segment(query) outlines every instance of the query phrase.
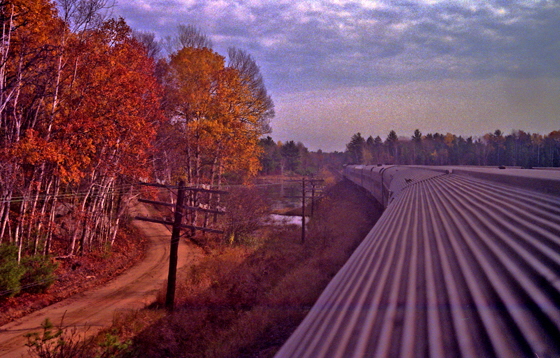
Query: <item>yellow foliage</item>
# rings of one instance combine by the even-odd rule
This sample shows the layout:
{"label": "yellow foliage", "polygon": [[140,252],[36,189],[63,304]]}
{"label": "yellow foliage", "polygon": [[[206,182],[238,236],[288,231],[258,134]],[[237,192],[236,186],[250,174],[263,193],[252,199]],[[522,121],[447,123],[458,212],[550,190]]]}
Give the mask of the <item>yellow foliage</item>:
{"label": "yellow foliage", "polygon": [[[242,177],[255,176],[260,168],[258,140],[261,134],[259,123],[259,112],[254,110],[257,101],[237,70],[225,66],[223,57],[207,48],[183,48],[171,57],[169,65],[170,69],[167,80],[168,85],[166,90],[172,116],[183,123],[186,150],[188,158],[186,168],[187,176],[196,182],[208,182],[218,173],[225,171],[239,173]],[[212,163],[204,168],[202,163]]]}

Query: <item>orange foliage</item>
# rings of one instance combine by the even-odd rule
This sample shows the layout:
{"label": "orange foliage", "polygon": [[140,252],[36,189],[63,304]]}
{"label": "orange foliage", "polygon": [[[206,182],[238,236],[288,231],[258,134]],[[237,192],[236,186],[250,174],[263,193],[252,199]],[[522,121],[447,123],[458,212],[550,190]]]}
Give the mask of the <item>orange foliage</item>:
{"label": "orange foliage", "polygon": [[[0,46],[0,176],[0,243],[8,237],[9,241],[18,243],[20,251],[29,250],[37,251],[41,245],[47,253],[56,224],[54,212],[58,208],[59,195],[82,192],[78,196],[70,198],[73,217],[80,219],[74,231],[70,253],[74,253],[77,236],[81,237],[82,251],[92,240],[108,241],[114,239],[119,220],[124,212],[113,209],[124,207],[117,202],[124,199],[113,187],[120,182],[132,182],[152,175],[148,161],[158,125],[164,120],[160,109],[162,93],[155,76],[155,64],[147,55],[144,47],[132,38],[132,31],[122,19],[108,21],[97,27],[92,27],[74,34],[68,24],[58,17],[54,4],[46,0],[9,0],[2,3],[0,20],[3,30]],[[11,198],[19,196],[26,197],[15,211]],[[47,238],[45,243],[40,243],[38,237]],[[33,246],[26,241],[34,238]]]}
{"label": "orange foliage", "polygon": [[154,76],[154,62],[146,56],[142,47],[132,39],[130,28],[121,20],[111,20],[89,37],[89,41],[77,60],[83,62],[79,67],[73,85],[73,90],[63,104],[69,110],[61,111],[57,119],[57,125],[60,131],[57,141],[65,151],[64,170],[69,173],[83,172],[75,178],[65,178],[71,182],[91,170],[91,166],[102,168],[106,175],[149,176],[146,163],[157,124],[161,121],[162,115],[159,111],[160,92]]}

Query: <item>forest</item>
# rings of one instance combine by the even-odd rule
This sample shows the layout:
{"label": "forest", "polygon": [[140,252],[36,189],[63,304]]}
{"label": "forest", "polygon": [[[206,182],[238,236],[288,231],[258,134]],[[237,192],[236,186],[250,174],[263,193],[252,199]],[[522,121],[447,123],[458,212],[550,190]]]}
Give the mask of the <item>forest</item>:
{"label": "forest", "polygon": [[499,129],[491,133],[487,133],[478,138],[469,137],[465,138],[450,133],[442,134],[436,132],[423,135],[420,130],[416,129],[411,137],[399,137],[394,130],[389,132],[385,140],[378,136],[365,138],[359,133],[354,134],[346,146],[346,163],[359,164],[448,165],[508,166],[513,166],[526,168],[539,167],[560,167],[560,130],[544,135],[517,130],[506,135]]}
{"label": "forest", "polygon": [[533,167],[560,167],[560,131],[553,131],[547,135],[533,134],[518,129],[506,135],[499,129],[476,138],[471,136],[466,138],[452,134],[429,133],[425,135],[417,128],[410,137],[400,136],[392,129],[384,140],[380,136],[364,138],[361,133],[354,134],[346,145],[346,151],[327,153],[320,151],[310,151],[303,143],[294,141],[276,142],[269,136],[260,140],[263,151],[261,158],[262,174],[278,174],[319,175],[327,168],[339,168],[346,164],[363,164],[367,165],[388,164],[417,165],[461,165]]}
{"label": "forest", "polygon": [[[256,62],[247,52],[236,48],[229,48],[227,58],[213,51],[211,41],[195,27],[179,25],[176,35],[167,39],[164,47],[152,34],[133,31],[124,20],[109,18],[112,2],[103,0],[0,0],[2,37],[0,44],[0,233],[2,290],[14,295],[24,272],[17,263],[35,258],[40,261],[50,255],[70,257],[113,246],[123,222],[129,202],[139,194],[137,183],[144,181],[175,184],[182,179],[191,186],[220,186],[224,181],[242,183],[259,172],[260,138],[270,131],[269,121],[274,114],[274,105],[265,87]],[[194,191],[188,199],[191,207],[200,206],[200,192]],[[196,211],[187,218],[191,223],[203,219]],[[220,198],[216,195],[211,199],[216,206]]]}

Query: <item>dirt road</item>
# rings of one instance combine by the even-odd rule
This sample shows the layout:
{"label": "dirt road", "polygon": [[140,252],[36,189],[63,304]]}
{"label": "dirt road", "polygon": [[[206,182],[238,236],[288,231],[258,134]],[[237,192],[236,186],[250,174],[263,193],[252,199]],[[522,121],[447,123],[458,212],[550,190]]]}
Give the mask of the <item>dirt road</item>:
{"label": "dirt road", "polygon": [[[27,316],[0,327],[0,357],[26,357],[28,351],[24,334],[30,332],[39,332],[41,323],[48,317],[54,324],[59,324],[64,315],[64,326],[76,327],[80,330],[87,331],[87,335],[95,334],[104,327],[110,326],[115,312],[121,310],[139,309],[153,302],[157,293],[162,287],[164,281],[167,277],[170,233],[168,229],[159,224],[136,221],[136,225],[149,240],[149,245],[144,259],[116,279],[104,286],[78,294],[70,298],[35,312]],[[202,253],[196,248],[181,242],[179,249],[179,257],[178,268],[193,263]],[[134,209],[138,215],[149,216],[147,209],[139,204]]]}

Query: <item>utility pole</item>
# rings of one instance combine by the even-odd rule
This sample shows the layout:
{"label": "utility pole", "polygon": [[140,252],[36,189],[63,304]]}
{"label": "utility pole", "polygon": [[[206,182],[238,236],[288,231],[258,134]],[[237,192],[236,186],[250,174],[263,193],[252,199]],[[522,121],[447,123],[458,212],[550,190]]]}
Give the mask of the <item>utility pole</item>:
{"label": "utility pole", "polygon": [[315,191],[316,181],[311,180],[312,191],[311,202],[311,211],[310,216],[312,217],[314,216],[315,202]]}
{"label": "utility pole", "polygon": [[174,212],[174,219],[172,231],[170,251],[169,270],[165,306],[169,310],[174,310],[174,303],[176,283],[176,274],[178,258],[178,249],[181,232],[182,219],[183,215],[183,205],[185,193],[184,181],[180,181],[178,185],[178,190],[177,199]]}
{"label": "utility pole", "polygon": [[[310,217],[314,216],[315,205],[316,195],[316,187],[319,183],[323,183],[325,181],[322,179],[310,179],[307,181],[311,186],[311,208]],[[304,177],[302,180],[302,244],[305,240],[305,207],[306,201],[305,203],[306,195],[306,180]]]}
{"label": "utility pole", "polygon": [[[314,206],[316,197],[322,197],[321,195],[317,196],[316,186],[321,183],[325,181],[322,179],[310,179],[302,178],[301,183],[302,183],[301,196],[283,196],[286,198],[300,198],[302,206],[301,210],[302,210],[301,216],[302,224],[301,241],[302,245],[305,242],[306,222],[305,218],[306,214],[306,199],[307,185],[310,184],[312,188],[311,193],[312,193],[311,200],[311,217],[314,213]],[[297,182],[300,180],[292,180],[292,182]]]}
{"label": "utility pole", "polygon": [[[223,235],[223,231],[192,225],[186,225],[182,224],[183,213],[185,210],[196,211],[218,214],[224,214],[225,212],[221,210],[213,210],[205,208],[185,205],[185,195],[186,191],[193,191],[224,194],[228,193],[224,191],[205,189],[193,187],[185,187],[184,181],[180,181],[177,188],[177,200],[175,204],[143,199],[138,199],[139,202],[155,205],[160,205],[174,208],[174,222],[138,216],[134,219],[172,226],[168,279],[165,304],[166,309],[170,310],[174,310],[174,303],[176,283],[176,274],[178,259],[178,251],[181,234],[181,229],[187,229],[191,231],[198,231],[215,233]],[[167,185],[148,183],[139,183],[142,185],[172,189],[176,188]]]}
{"label": "utility pole", "polygon": [[306,202],[305,204],[306,194],[306,182],[305,178],[302,178],[302,226],[301,243],[303,244],[305,241],[305,210]]}

